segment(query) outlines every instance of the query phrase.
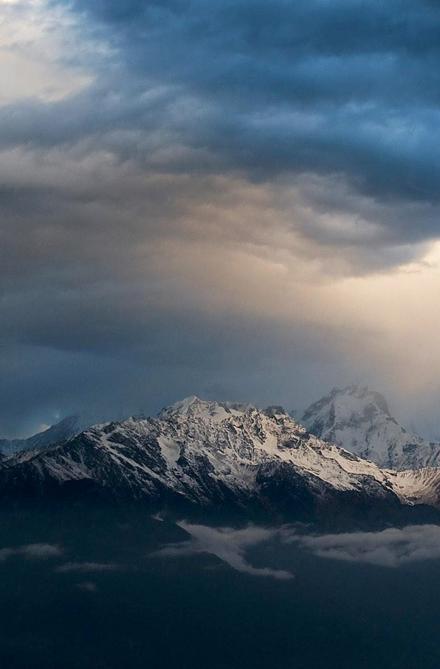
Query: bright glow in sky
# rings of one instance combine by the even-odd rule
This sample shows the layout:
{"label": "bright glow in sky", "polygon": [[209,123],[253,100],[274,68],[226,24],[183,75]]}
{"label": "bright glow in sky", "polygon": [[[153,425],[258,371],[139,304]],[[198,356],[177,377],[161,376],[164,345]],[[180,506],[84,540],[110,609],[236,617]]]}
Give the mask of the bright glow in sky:
{"label": "bright glow in sky", "polygon": [[21,99],[38,98],[44,101],[55,101],[72,94],[91,83],[92,78],[86,70],[72,61],[75,50],[75,40],[79,38],[77,25],[65,10],[49,8],[45,0],[9,0],[1,2],[0,17],[0,104],[4,105]]}

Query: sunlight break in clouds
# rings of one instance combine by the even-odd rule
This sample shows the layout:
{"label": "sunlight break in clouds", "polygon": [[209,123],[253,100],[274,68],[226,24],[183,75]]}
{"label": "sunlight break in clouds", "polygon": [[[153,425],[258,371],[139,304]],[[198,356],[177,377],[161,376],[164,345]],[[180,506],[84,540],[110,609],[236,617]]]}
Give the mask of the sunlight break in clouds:
{"label": "sunlight break in clouds", "polygon": [[[92,82],[92,76],[81,63],[73,63],[72,57],[78,60],[78,46],[79,38],[78,27],[73,17],[61,7],[44,0],[1,0],[0,5],[0,105],[23,99],[36,98],[47,102],[59,100],[80,90]],[[84,42],[79,50],[86,49]]]}
{"label": "sunlight break in clouds", "polygon": [[246,551],[250,548],[270,540],[278,535],[278,530],[252,526],[238,530],[231,528],[217,528],[192,524],[182,521],[176,524],[191,536],[191,540],[171,544],[155,552],[152,556],[162,557],[187,556],[202,554],[210,554],[217,557],[235,570],[255,576],[271,577],[277,579],[284,580],[293,578],[293,574],[283,570],[272,569],[267,567],[259,568],[253,566],[246,560]]}

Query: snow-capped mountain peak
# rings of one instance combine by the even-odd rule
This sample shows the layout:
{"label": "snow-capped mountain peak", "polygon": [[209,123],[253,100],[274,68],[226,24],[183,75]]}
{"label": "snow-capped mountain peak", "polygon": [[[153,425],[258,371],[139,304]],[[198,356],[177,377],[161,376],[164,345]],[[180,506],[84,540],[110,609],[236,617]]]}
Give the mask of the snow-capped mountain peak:
{"label": "snow-capped mountain peak", "polygon": [[78,434],[85,429],[91,423],[78,415],[72,415],[64,418],[57,423],[46,429],[30,437],[22,439],[0,439],[0,451],[5,457],[18,452],[22,451],[48,447],[57,444],[65,442]]}
{"label": "snow-capped mountain peak", "polygon": [[313,404],[305,411],[302,421],[312,433],[327,441],[332,442],[364,458],[372,461],[382,467],[397,469],[416,469],[428,466],[438,466],[440,462],[440,444],[425,441],[420,437],[409,432],[392,416],[385,398],[379,393],[362,386],[349,386],[341,389],[335,388],[329,394]]}
{"label": "snow-capped mountain peak", "polygon": [[175,417],[179,417],[184,418],[189,417],[193,419],[221,421],[233,415],[239,415],[251,408],[250,405],[243,405],[224,402],[219,402],[201,399],[195,395],[191,395],[165,408],[160,412],[159,417],[165,419]]}
{"label": "snow-capped mountain peak", "polygon": [[265,510],[290,516],[333,505],[389,504],[390,508],[423,500],[427,493],[427,478],[423,479],[423,493],[418,497],[418,484],[412,477],[385,470],[313,435],[295,421],[279,406],[261,410],[254,407],[209,401],[191,397],[163,410],[156,418],[135,418],[94,426],[74,438],[56,445],[19,453],[0,466],[0,490],[3,495],[46,494],[57,491],[81,489],[84,485],[113,496],[147,500],[157,505],[183,503],[201,506]]}

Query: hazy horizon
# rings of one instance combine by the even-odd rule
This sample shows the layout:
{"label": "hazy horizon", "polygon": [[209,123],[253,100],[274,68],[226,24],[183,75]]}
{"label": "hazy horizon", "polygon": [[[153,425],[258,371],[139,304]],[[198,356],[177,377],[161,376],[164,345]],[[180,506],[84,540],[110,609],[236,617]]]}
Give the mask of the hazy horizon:
{"label": "hazy horizon", "polygon": [[[60,423],[65,419],[77,417],[84,429],[89,426],[103,422],[116,421],[121,421],[133,416],[154,416],[160,414],[160,411],[185,399],[191,399],[194,395],[175,397],[163,404],[157,404],[151,403],[149,408],[140,404],[133,410],[119,408],[109,409],[100,413],[94,413],[89,410],[60,414],[54,414],[52,422],[36,424],[25,432],[21,432],[10,435],[0,435],[0,438],[13,439],[24,439],[43,432]],[[351,384],[343,388],[332,387],[320,397],[315,397],[304,406],[298,405],[294,407],[269,402],[265,404],[250,402],[243,398],[233,400],[223,397],[209,396],[194,396],[203,401],[210,401],[229,404],[240,404],[254,406],[258,409],[263,410],[275,406],[279,406],[292,416],[297,422],[302,423],[303,414],[311,405],[325,397],[334,391],[344,391],[354,387],[374,392],[378,392],[374,389],[361,384]],[[387,398],[384,398],[387,403],[392,417],[397,418],[402,427],[413,433],[427,440],[440,441],[440,434],[437,420],[419,414],[416,419],[410,420],[405,412],[399,413],[398,408],[389,405]]]}

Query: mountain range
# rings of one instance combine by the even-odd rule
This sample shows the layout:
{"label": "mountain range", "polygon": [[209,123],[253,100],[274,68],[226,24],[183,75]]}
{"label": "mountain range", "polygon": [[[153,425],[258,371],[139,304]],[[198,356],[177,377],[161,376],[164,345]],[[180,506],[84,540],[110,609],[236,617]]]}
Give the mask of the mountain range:
{"label": "mountain range", "polygon": [[[279,406],[262,410],[246,405],[213,402],[190,397],[165,409],[156,417],[134,417],[91,427],[70,438],[54,443],[46,442],[5,457],[0,466],[0,494],[3,499],[54,498],[83,499],[91,495],[119,500],[142,501],[159,510],[170,509],[211,511],[226,510],[247,515],[256,514],[289,519],[318,517],[324,515],[377,515],[385,517],[423,505],[438,506],[440,495],[440,470],[431,467],[399,471],[385,468],[321,438],[297,422]],[[319,416],[323,417],[328,401],[318,409]],[[307,418],[318,410],[313,410],[306,411]],[[353,391],[343,390],[345,396]]]}

